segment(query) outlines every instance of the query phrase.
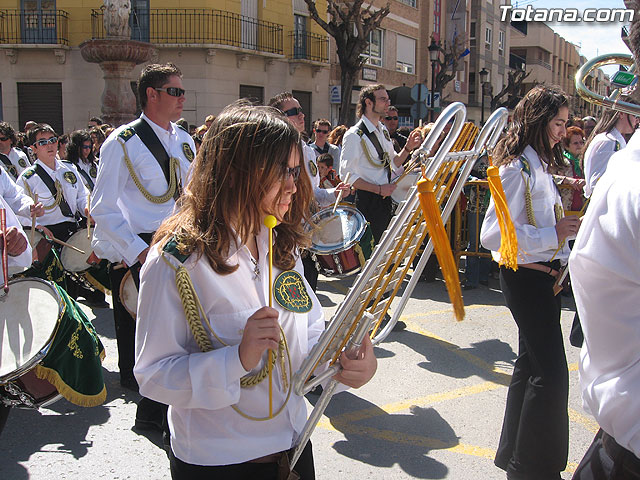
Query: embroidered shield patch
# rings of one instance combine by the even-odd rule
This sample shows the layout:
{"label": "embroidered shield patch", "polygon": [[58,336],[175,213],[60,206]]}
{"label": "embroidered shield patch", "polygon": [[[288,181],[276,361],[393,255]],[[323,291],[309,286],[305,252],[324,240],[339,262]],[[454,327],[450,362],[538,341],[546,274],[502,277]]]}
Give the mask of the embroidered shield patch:
{"label": "embroidered shield patch", "polygon": [[17,168],[13,165],[9,165],[8,168],[8,170],[13,177],[16,178],[17,178],[18,174]]}
{"label": "embroidered shield patch", "polygon": [[90,168],[89,173],[90,177],[95,178],[97,177],[97,169],[95,165],[92,165]]}
{"label": "embroidered shield patch", "polygon": [[25,159],[21,157],[20,157],[18,161],[19,165],[23,168],[25,168],[27,167],[27,163]]}
{"label": "embroidered shield patch", "polygon": [[317,175],[317,167],[314,161],[310,160],[309,161],[309,169],[313,177]]}
{"label": "embroidered shield patch", "polygon": [[194,153],[190,147],[188,143],[183,143],[182,146],[182,150],[185,156],[189,162],[192,162],[195,157]]}
{"label": "embroidered shield patch", "polygon": [[290,270],[281,273],[275,280],[273,288],[274,297],[279,305],[285,309],[297,313],[305,313],[311,310],[312,306],[312,302],[307,292],[301,275],[297,271]]}
{"label": "embroidered shield patch", "polygon": [[77,179],[76,175],[72,172],[65,172],[63,176],[66,181],[71,184],[74,185],[77,183]]}
{"label": "embroidered shield patch", "polygon": [[123,131],[122,130],[118,136],[124,140],[125,142],[135,134],[134,130],[132,128],[128,127],[126,127]]}
{"label": "embroidered shield patch", "polygon": [[388,141],[391,141],[389,133],[385,128],[383,131],[385,139]]}

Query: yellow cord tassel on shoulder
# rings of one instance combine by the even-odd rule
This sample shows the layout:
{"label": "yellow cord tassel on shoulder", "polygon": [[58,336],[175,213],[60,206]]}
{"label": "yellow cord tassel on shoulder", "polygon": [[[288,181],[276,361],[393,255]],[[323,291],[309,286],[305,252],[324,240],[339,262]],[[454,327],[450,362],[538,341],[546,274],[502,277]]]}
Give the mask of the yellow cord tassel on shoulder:
{"label": "yellow cord tassel on shoulder", "polygon": [[505,195],[499,174],[499,168],[492,166],[487,169],[487,176],[490,189],[493,200],[501,234],[501,244],[499,249],[500,259],[499,264],[515,271],[517,270],[517,260],[518,248],[517,235],[513,224]]}
{"label": "yellow cord tassel on shoulder", "polygon": [[420,201],[430,237],[433,243],[435,252],[443,274],[456,319],[459,321],[463,320],[465,315],[457,267],[454,258],[441,216],[441,213],[435,196],[433,180],[427,179],[421,179],[417,185]]}

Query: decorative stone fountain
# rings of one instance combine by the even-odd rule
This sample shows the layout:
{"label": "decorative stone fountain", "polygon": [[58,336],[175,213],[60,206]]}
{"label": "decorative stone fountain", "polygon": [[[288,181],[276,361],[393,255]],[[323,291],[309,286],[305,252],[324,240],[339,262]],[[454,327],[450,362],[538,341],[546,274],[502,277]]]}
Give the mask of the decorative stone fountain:
{"label": "decorative stone fountain", "polygon": [[85,61],[92,63],[98,63],[104,74],[105,87],[101,98],[102,102],[101,110],[104,121],[116,127],[136,119],[136,99],[131,89],[130,82],[130,73],[136,65],[149,61],[155,52],[154,47],[149,43],[130,40],[129,16],[131,11],[130,0],[104,0],[104,27],[106,34],[106,38],[89,40],[82,43],[80,47],[81,54]]}

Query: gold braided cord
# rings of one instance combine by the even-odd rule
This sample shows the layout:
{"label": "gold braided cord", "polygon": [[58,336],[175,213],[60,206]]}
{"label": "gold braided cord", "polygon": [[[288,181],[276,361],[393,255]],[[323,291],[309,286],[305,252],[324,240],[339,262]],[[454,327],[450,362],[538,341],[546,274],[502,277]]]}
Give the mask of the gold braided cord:
{"label": "gold braided cord", "polygon": [[[53,204],[46,206],[45,204],[44,209],[46,211],[50,211],[55,209],[60,204],[63,197],[62,190],[62,186],[57,178],[55,182],[56,193]],[[35,196],[32,191],[28,183],[25,178],[24,184],[27,194],[35,201]]]}
{"label": "gold braided cord", "polygon": [[128,155],[125,143],[122,141],[118,140],[122,147],[123,148],[125,164],[134,183],[143,196],[152,203],[159,204],[165,203],[174,197],[178,183],[177,178],[180,167],[178,159],[170,156],[169,163],[170,180],[168,189],[163,195],[157,196],[153,195],[145,189],[135,171],[132,163]]}
{"label": "gold braided cord", "polygon": [[533,226],[537,228],[537,225],[533,208],[532,203],[530,186],[529,185],[530,180],[527,175],[526,177],[524,173],[525,172],[521,171],[522,178],[525,183],[525,205],[528,223]]}
{"label": "gold braided cord", "polygon": [[[385,163],[384,162],[379,160],[375,161],[371,156],[363,136],[361,136],[361,145],[367,159],[371,165],[377,168],[391,168],[390,163],[385,165]],[[389,159],[390,162],[393,159]]]}
{"label": "gold braided cord", "polygon": [[517,236],[510,213],[508,205],[497,167],[492,166],[487,169],[487,178],[494,203],[495,210],[501,234],[501,242],[499,250],[500,258],[499,264],[516,271],[517,269],[517,261],[518,247]]}

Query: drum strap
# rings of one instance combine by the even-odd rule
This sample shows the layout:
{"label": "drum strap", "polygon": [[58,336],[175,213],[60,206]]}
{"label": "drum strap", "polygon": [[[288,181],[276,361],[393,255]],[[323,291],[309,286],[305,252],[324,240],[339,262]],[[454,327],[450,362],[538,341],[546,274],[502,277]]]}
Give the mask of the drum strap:
{"label": "drum strap", "polygon": [[378,157],[386,171],[389,182],[391,181],[391,173],[390,162],[388,153],[384,151],[375,132],[369,131],[366,125],[363,120],[360,120],[356,126],[370,141],[373,145],[378,155]]}
{"label": "drum strap", "polygon": [[[171,181],[170,176],[176,172],[171,172],[170,165],[170,158],[161,142],[149,124],[144,119],[140,118],[139,119],[130,124],[130,126],[136,133],[141,140],[152,154],[160,166],[162,170],[168,185],[171,185]],[[173,197],[175,201],[180,196],[182,188],[180,184],[174,191]]]}
{"label": "drum strap", "polygon": [[37,164],[34,167],[36,174],[40,177],[47,187],[51,193],[54,198],[60,198],[59,206],[61,212],[65,217],[72,218],[77,217],[72,212],[64,196],[63,191],[58,192],[58,189],[52,178],[48,174],[41,165]]}
{"label": "drum strap", "polygon": [[18,174],[17,168],[12,164],[9,158],[5,155],[0,153],[0,160],[5,166],[7,170],[14,178],[14,180],[17,180]]}

